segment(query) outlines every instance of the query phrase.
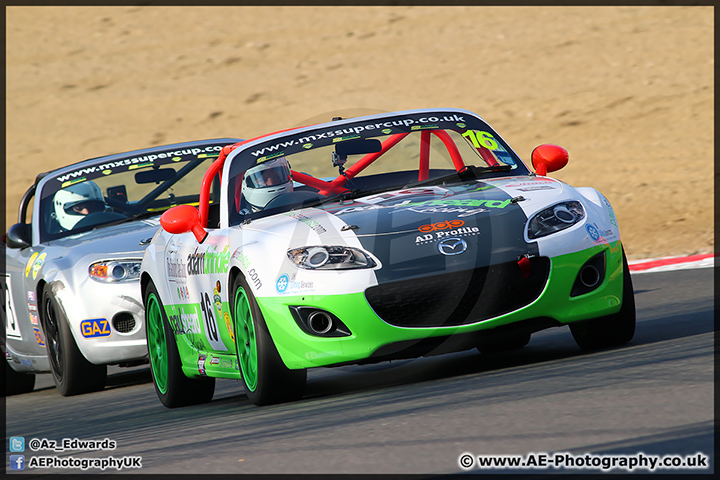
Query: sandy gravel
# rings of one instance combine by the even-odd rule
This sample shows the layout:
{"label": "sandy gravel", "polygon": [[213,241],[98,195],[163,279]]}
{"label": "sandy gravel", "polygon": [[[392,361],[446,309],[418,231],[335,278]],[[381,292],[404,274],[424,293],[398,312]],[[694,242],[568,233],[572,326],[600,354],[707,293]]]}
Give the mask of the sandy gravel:
{"label": "sandy gravel", "polygon": [[614,205],[629,258],[713,252],[714,8],[710,7],[121,7],[7,7],[6,227],[16,221],[18,201],[37,173],[92,157],[166,143],[214,137],[250,137],[304,123],[328,119],[337,112],[370,112],[431,107],[458,107],[478,112],[528,161],[532,149],[540,143],[558,143],[570,152],[570,165],[551,175],[576,186],[593,186],[605,194]]}

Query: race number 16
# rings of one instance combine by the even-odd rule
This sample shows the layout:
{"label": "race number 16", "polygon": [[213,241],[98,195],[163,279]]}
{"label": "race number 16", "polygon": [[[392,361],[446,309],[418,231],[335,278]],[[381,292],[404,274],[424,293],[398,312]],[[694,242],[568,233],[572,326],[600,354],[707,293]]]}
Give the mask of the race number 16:
{"label": "race number 16", "polygon": [[472,143],[475,148],[479,148],[483,147],[487,148],[491,150],[495,150],[499,147],[493,136],[489,132],[468,130],[462,134],[462,136],[468,138]]}

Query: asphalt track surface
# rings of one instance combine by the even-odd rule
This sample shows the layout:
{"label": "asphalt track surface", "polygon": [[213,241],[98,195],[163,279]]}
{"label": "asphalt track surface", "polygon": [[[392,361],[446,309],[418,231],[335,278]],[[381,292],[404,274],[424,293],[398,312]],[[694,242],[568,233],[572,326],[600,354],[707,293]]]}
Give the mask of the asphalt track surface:
{"label": "asphalt track surface", "polygon": [[[165,409],[156,397],[147,367],[111,370],[110,385],[102,392],[64,399],[56,392],[48,375],[39,376],[33,393],[6,398],[6,435],[26,437],[26,464],[32,457],[53,456],[60,458],[141,457],[142,468],[122,473],[206,474],[211,473],[417,473],[421,474],[558,473],[555,468],[482,470],[475,465],[467,471],[459,466],[460,455],[519,455],[567,452],[573,455],[692,455],[699,453],[709,456],[709,469],[691,471],[705,474],[714,472],[713,341],[714,314],[713,268],[633,275],[639,322],[634,339],[625,347],[585,354],[576,346],[567,326],[536,333],[527,347],[511,353],[481,355],[475,351],[399,362],[310,370],[305,398],[293,403],[264,407],[250,405],[238,381],[219,380],[212,403],[173,410]],[[30,451],[29,444],[31,439],[115,440],[117,447],[110,451]],[[76,469],[33,469],[37,473],[82,473]],[[601,473],[596,468],[575,473]],[[680,473],[664,468],[655,473]],[[101,473],[96,468],[84,473]]]}

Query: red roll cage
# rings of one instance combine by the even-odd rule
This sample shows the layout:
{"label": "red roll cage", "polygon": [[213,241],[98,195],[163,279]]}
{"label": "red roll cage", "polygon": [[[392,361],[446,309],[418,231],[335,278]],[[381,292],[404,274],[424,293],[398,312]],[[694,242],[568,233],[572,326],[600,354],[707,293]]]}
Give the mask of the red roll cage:
{"label": "red roll cage", "polygon": [[[351,166],[346,169],[343,174],[328,182],[304,173],[291,170],[293,180],[318,190],[321,195],[335,195],[348,191],[344,186],[346,182],[356,176],[412,132],[393,134],[383,142],[380,152],[367,154]],[[207,229],[209,206],[210,188],[216,175],[222,176],[222,171],[226,158],[233,150],[246,143],[268,136],[291,130],[287,129],[247,140],[223,147],[219,156],[211,165],[204,175],[201,186],[199,202],[199,220],[202,227]],[[450,136],[444,130],[423,130],[421,134],[418,181],[427,180],[429,175],[429,158],[431,134],[439,138],[447,149],[456,170],[460,171],[466,166],[455,143]],[[485,161],[490,165],[496,165],[497,163],[491,152],[485,146],[477,149]]]}

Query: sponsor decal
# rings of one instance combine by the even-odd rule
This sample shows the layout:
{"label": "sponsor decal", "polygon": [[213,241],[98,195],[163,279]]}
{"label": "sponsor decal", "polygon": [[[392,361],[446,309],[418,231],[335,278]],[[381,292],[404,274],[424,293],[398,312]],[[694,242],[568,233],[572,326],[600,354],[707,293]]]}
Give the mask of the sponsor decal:
{"label": "sponsor decal", "polygon": [[335,215],[376,209],[391,208],[395,211],[410,211],[418,213],[458,213],[464,217],[470,216],[489,211],[488,209],[503,209],[512,203],[512,199],[502,200],[476,199],[467,198],[461,199],[444,198],[440,199],[415,202],[409,199],[393,205],[384,205],[376,204],[348,207],[341,209],[334,213]]}
{"label": "sponsor decal", "polygon": [[[331,139],[332,144],[336,142],[360,137],[360,132],[378,129],[387,134],[391,133],[394,126],[407,128],[413,125],[417,125],[434,124],[440,122],[444,122],[456,124],[458,122],[464,122],[464,117],[457,114],[451,114],[453,115],[431,116],[416,118],[397,118],[380,122],[370,123],[359,123],[352,125],[347,125],[342,127],[324,131],[319,131],[300,137],[283,137],[282,141],[251,152],[249,153],[256,158],[262,157],[264,155],[268,156],[274,152],[290,148],[297,145],[303,145],[323,139]],[[321,145],[328,142],[320,142]]]}
{"label": "sponsor decal", "polygon": [[610,222],[614,227],[619,228],[617,222],[614,212],[614,211],[610,203],[605,197],[601,195],[601,197],[605,206],[607,210],[610,221]]}
{"label": "sponsor decal", "polygon": [[215,357],[211,355],[210,354],[210,359],[209,363],[212,365],[217,365],[220,363],[220,359],[219,357]]}
{"label": "sponsor decal", "polygon": [[82,177],[77,179],[64,182],[61,184],[61,188],[65,188],[72,185],[76,184],[81,183],[87,180],[87,178],[86,177]]}
{"label": "sponsor decal", "polygon": [[[139,168],[142,166],[151,165],[158,159],[170,159],[174,161],[181,160],[181,156],[188,156],[200,158],[215,157],[219,155],[213,152],[221,152],[222,145],[210,145],[202,148],[198,147],[190,147],[182,149],[151,154],[109,162],[102,164],[87,167],[56,177],[56,180],[66,186],[86,179],[85,175],[93,174],[97,172],[101,172],[107,176],[113,168],[121,168],[121,170]],[[80,176],[84,178],[73,180],[68,182],[67,180]],[[212,152],[210,153],[201,153],[203,152]]]}
{"label": "sponsor decal", "polygon": [[226,327],[233,343],[235,343],[235,336],[234,331],[229,313],[224,311],[223,315]]}
{"label": "sponsor decal", "polygon": [[556,187],[549,185],[542,185],[538,186],[520,188],[517,188],[517,190],[527,192],[531,191],[548,190],[552,190],[556,189]]}
{"label": "sponsor decal", "polygon": [[41,332],[39,328],[37,327],[33,327],[33,331],[35,340],[38,345],[44,347],[45,343]]}
{"label": "sponsor decal", "polygon": [[276,291],[281,294],[285,293],[287,291],[289,284],[289,278],[287,274],[283,274],[277,279],[276,284]]}
{"label": "sponsor decal", "polygon": [[31,312],[29,314],[31,322],[34,325],[38,325],[39,327],[39,320],[38,315]]}
{"label": "sponsor decal", "polygon": [[337,138],[333,138],[332,143],[336,143],[348,140],[351,140],[360,138],[360,135],[350,135],[341,137]]}
{"label": "sponsor decal", "polygon": [[283,274],[278,279],[276,283],[276,291],[281,294],[289,293],[290,292],[295,293],[314,291],[314,282],[300,280],[296,280],[296,274],[289,275]]}
{"label": "sponsor decal", "polygon": [[172,330],[175,335],[195,334],[201,334],[200,320],[197,313],[197,304],[185,306],[181,305],[176,305],[174,311],[177,313],[168,314],[168,320]]}
{"label": "sponsor decal", "polygon": [[424,245],[438,240],[439,239],[444,239],[448,237],[459,237],[480,235],[480,231],[478,227],[475,226],[471,227],[462,227],[457,229],[437,231],[434,232],[416,236],[415,245]]}
{"label": "sponsor decal", "polygon": [[205,366],[206,356],[204,355],[200,355],[197,362],[198,370],[201,375],[206,376],[206,371]]}
{"label": "sponsor decal", "polygon": [[256,269],[250,269],[248,272],[248,278],[257,291],[259,289],[262,287],[262,282],[260,281],[259,276],[255,270]]}
{"label": "sponsor decal", "polygon": [[435,124],[433,125],[416,125],[411,127],[411,131],[421,130],[432,129],[438,129],[440,125]]}
{"label": "sponsor decal", "polygon": [[29,311],[34,312],[38,311],[37,310],[37,308],[36,304],[32,303],[28,303],[27,306]]}
{"label": "sponsor decal", "polygon": [[226,369],[231,369],[233,366],[233,362],[231,359],[223,358],[220,362],[220,367]]}
{"label": "sponsor decal", "polygon": [[217,314],[221,317],[222,315],[222,302],[220,294],[221,290],[221,286],[220,281],[217,281],[215,286],[213,290],[213,303]]}
{"label": "sponsor decal", "polygon": [[318,234],[326,233],[327,231],[319,222],[306,216],[301,213],[295,212],[290,212],[282,214],[290,217],[295,219],[300,222],[305,224]]}
{"label": "sponsor decal", "polygon": [[254,268],[250,268],[251,264],[250,259],[244,254],[240,248],[237,248],[231,257],[238,260],[241,264],[247,271],[247,278],[250,284],[254,286],[256,290],[262,288],[262,283],[257,272]]}
{"label": "sponsor decal", "polygon": [[457,238],[448,238],[438,243],[438,249],[441,254],[448,256],[456,255],[464,253],[467,249],[467,243],[463,239]]}
{"label": "sponsor decal", "polygon": [[586,224],[586,229],[594,243],[599,244],[603,244],[608,243],[613,240],[616,236],[615,232],[611,229],[602,229],[596,224]]}
{"label": "sponsor decal", "polygon": [[465,222],[462,220],[449,220],[441,222],[423,225],[418,228],[419,231],[424,233],[431,232],[437,230],[441,230],[458,228],[464,225]]}
{"label": "sponsor decal", "polygon": [[34,302],[36,301],[35,292],[33,291],[27,291],[27,301],[30,302]]}
{"label": "sponsor decal", "polygon": [[[416,213],[456,213],[458,218],[462,218],[476,215],[480,213],[489,212],[490,210],[480,207],[476,208],[454,207],[412,207],[401,211],[410,211]],[[402,210],[394,210],[391,214],[398,212]]]}
{"label": "sponsor decal", "polygon": [[108,320],[103,318],[96,319],[90,319],[82,321],[80,325],[81,333],[85,338],[106,337],[112,334]]}
{"label": "sponsor decal", "polygon": [[32,276],[33,280],[35,280],[40,270],[44,263],[45,259],[47,255],[46,253],[41,253],[35,260],[32,267]]}
{"label": "sponsor decal", "polygon": [[[556,188],[556,181],[552,179],[544,178],[535,178],[535,179],[528,181],[507,184],[503,187],[510,188],[531,187],[540,186],[551,187],[552,189]],[[552,184],[554,185],[547,185]]]}
{"label": "sponsor decal", "polygon": [[32,266],[39,254],[39,252],[36,252],[31,255],[26,265],[25,271],[25,275],[26,279],[29,276]]}
{"label": "sponsor decal", "polygon": [[177,290],[178,298],[182,300],[189,300],[189,292],[187,286],[183,285],[177,287]]}
{"label": "sponsor decal", "polygon": [[392,206],[395,207],[410,207],[427,206],[450,206],[473,207],[481,207],[502,209],[511,204],[511,199],[504,200],[474,199],[470,198],[466,199],[457,199],[445,198],[447,199],[429,200],[430,201],[414,202],[408,201]]}
{"label": "sponsor decal", "polygon": [[228,251],[230,245],[226,245],[222,251],[217,251],[218,246],[212,246],[206,251],[198,251],[199,247],[196,247],[194,252],[188,255],[187,260],[187,271],[188,275],[216,274],[227,273],[230,255]]}
{"label": "sponsor decal", "polygon": [[405,189],[404,190],[382,193],[358,199],[358,202],[370,204],[377,204],[399,199],[405,196],[428,195],[440,195],[444,197],[452,195],[452,191],[446,188],[434,186],[428,187],[421,187]]}
{"label": "sponsor decal", "polygon": [[166,258],[166,267],[168,280],[172,282],[176,282],[179,280],[183,283],[187,280],[187,268],[182,259],[178,258]]}

